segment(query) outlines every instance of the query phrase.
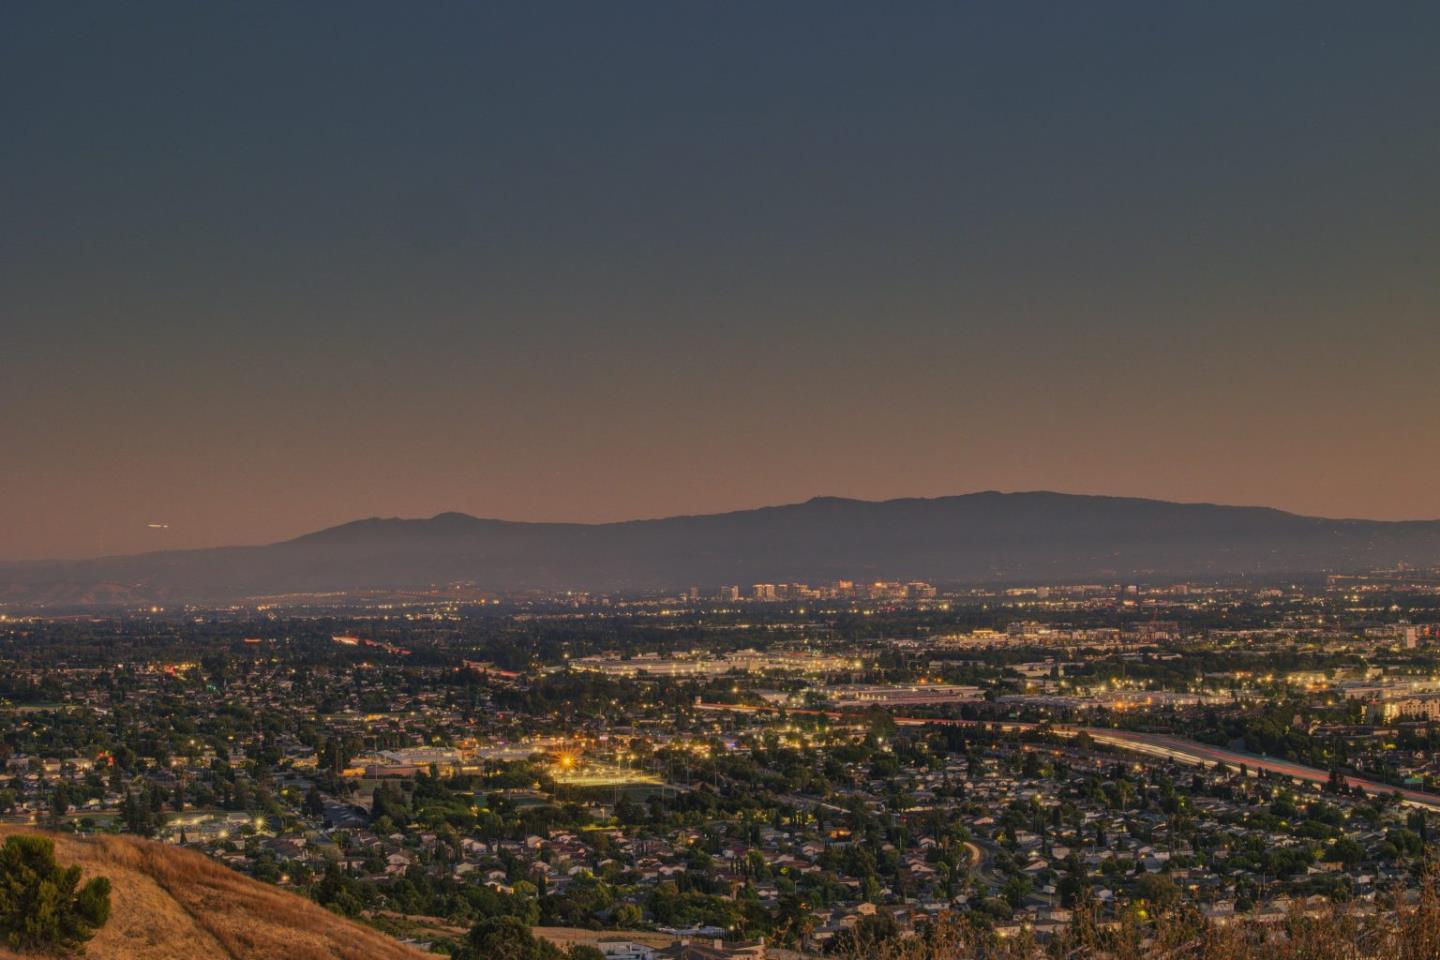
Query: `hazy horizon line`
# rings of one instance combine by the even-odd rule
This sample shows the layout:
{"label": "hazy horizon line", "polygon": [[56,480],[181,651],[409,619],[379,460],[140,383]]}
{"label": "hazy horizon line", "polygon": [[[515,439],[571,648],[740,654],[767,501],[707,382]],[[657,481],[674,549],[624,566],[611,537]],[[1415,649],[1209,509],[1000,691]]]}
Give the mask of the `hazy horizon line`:
{"label": "hazy horizon line", "polygon": [[588,521],[513,518],[478,514],[462,510],[447,509],[420,516],[374,515],[320,526],[278,539],[247,543],[228,542],[194,546],[161,546],[151,549],[122,553],[88,554],[27,559],[0,558],[0,565],[38,565],[106,560],[162,553],[233,549],[258,549],[283,544],[355,524],[373,522],[426,522],[453,515],[476,520],[529,525],[556,525],[596,527],[725,515],[799,506],[819,500],[832,500],[871,504],[883,504],[907,501],[931,501],[988,495],[1009,496],[1045,495],[1079,498],[1135,501],[1187,506],[1273,511],[1303,518],[1340,522],[1391,524],[1440,522],[1440,517],[1422,517],[1390,519],[1355,516],[1328,516],[1300,512],[1268,504],[1230,503],[1213,500],[1182,500],[1163,497],[1084,492],[1047,488],[1011,489],[987,488],[949,494],[871,498],[818,493],[805,499],[725,509]]}

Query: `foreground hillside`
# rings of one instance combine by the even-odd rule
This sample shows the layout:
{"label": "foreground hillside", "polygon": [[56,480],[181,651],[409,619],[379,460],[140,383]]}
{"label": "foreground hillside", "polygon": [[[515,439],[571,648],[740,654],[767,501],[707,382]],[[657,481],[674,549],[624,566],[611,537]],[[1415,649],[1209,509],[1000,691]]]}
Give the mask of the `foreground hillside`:
{"label": "foreground hillside", "polygon": [[[86,947],[84,955],[92,960],[378,960],[417,960],[428,955],[404,946],[378,932],[335,915],[297,895],[254,881],[191,851],[130,837],[104,836],[83,839],[55,833],[56,855],[62,865],[79,865],[86,878],[100,874],[111,879],[112,918]],[[16,832],[36,832],[0,826],[0,838]],[[2,960],[20,957],[0,947]]]}

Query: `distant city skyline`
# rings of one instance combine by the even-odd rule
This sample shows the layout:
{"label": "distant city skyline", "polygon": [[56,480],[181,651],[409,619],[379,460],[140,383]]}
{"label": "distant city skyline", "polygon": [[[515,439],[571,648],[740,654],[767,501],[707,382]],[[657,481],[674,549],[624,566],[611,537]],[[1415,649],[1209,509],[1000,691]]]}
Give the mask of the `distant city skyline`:
{"label": "distant city skyline", "polygon": [[1432,372],[1440,341],[1440,127],[1433,119],[1440,7],[1348,3],[856,6],[829,3],[452,6],[13,3],[0,12],[0,420],[0,560],[77,558],[177,547],[267,543],[362,517],[462,512],[506,519],[596,521],[717,512],[833,495],[869,499],[1039,489],[1261,506],[1326,517],[1440,519],[1440,417]]}

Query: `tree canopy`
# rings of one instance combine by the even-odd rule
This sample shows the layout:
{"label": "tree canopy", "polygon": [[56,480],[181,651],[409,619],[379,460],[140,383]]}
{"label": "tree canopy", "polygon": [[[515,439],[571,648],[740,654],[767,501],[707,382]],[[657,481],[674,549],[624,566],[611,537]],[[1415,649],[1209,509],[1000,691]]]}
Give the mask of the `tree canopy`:
{"label": "tree canopy", "polygon": [[56,861],[53,840],[44,836],[22,834],[8,837],[0,851],[0,934],[9,947],[19,950],[71,950],[88,941],[110,916],[110,883],[105,877],[94,877],[80,887],[81,872],[78,866],[62,867]]}

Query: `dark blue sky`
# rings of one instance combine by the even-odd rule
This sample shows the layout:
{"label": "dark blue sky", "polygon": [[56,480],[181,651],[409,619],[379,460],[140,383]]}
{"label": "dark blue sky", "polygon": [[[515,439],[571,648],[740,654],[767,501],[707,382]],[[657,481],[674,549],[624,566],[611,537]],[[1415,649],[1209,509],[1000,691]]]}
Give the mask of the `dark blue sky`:
{"label": "dark blue sky", "polygon": [[1440,301],[1440,6],[1431,3],[651,4],[6,3],[0,12],[0,559],[275,539],[359,516],[461,511],[514,518],[591,520],[725,509],[831,494],[876,497],[1037,488],[1269,504],[1327,515],[1438,516]]}

